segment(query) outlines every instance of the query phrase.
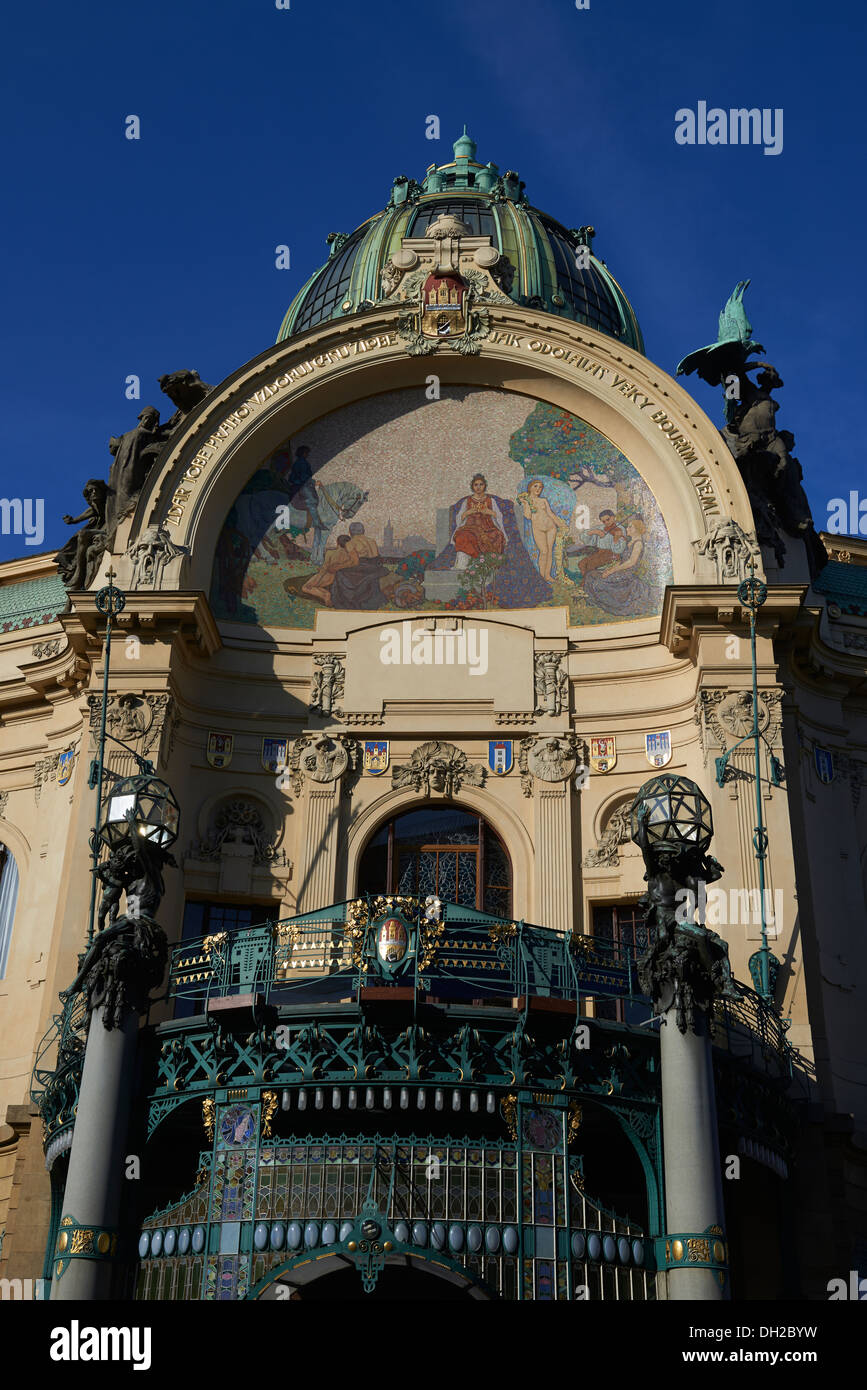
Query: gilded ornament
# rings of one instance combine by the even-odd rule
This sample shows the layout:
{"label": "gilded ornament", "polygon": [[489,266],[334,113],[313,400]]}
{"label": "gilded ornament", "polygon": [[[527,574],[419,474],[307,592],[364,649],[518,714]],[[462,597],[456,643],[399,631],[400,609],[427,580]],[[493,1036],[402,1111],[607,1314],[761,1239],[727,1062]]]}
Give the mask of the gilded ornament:
{"label": "gilded ornament", "polygon": [[576,1136],[582,1122],[583,1117],[583,1113],[581,1105],[574,1101],[569,1103],[568,1109],[567,1132],[567,1144],[571,1143]]}
{"label": "gilded ornament", "polygon": [[367,964],[363,959],[363,947],[366,928],[370,920],[366,900],[358,899],[348,903],[346,910],[346,932],[352,944],[352,965],[363,970],[367,970]]}
{"label": "gilded ornament", "polygon": [[215,1103],[212,1097],[204,1098],[202,1105],[203,1123],[209,1141],[213,1141],[214,1136],[215,1118]]}
{"label": "gilded ornament", "polygon": [[675,1261],[679,1261],[683,1258],[684,1252],[683,1241],[676,1239],[671,1242],[671,1256]]}
{"label": "gilded ornament", "polygon": [[513,921],[504,921],[492,924],[489,933],[491,941],[499,945],[504,945],[510,942],[517,934],[517,924]]}
{"label": "gilded ornament", "polygon": [[269,1090],[262,1093],[263,1108],[262,1115],[262,1138],[268,1138],[272,1137],[272,1120],[277,1108],[277,1093]]}
{"label": "gilded ornament", "polygon": [[445,931],[445,923],[441,920],[426,918],[420,929],[420,937],[423,944],[419,955],[418,966],[419,972],[425,971],[432,961],[442,941]]}
{"label": "gilded ornament", "polygon": [[511,1134],[513,1141],[517,1141],[517,1096],[513,1093],[509,1093],[500,1103],[500,1109],[506,1124]]}

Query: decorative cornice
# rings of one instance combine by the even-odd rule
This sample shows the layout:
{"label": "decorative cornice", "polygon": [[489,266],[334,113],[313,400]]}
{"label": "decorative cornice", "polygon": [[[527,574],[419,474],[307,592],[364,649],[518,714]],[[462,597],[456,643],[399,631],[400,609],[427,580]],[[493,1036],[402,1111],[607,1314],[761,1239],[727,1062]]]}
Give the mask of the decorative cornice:
{"label": "decorative cornice", "polygon": [[[222,639],[205,593],[200,591],[150,592],[127,592],[125,607],[118,623],[119,628],[129,630],[144,629],[150,634],[162,629],[178,635],[186,646],[196,655],[211,656],[222,647]],[[105,630],[105,616],[96,608],[94,591],[78,591],[71,594],[71,612],[60,619],[70,636],[76,629],[100,644]]]}
{"label": "decorative cornice", "polygon": [[[748,622],[739,605],[733,601],[733,587],[722,585],[674,585],[666,587],[660,623],[660,642],[676,657],[687,658],[695,664],[698,660],[698,644],[701,636],[722,631],[729,633],[733,625],[748,631]],[[803,601],[808,589],[806,585],[768,585],[768,597],[760,612],[758,630],[762,636],[773,637],[792,629],[801,615]]]}

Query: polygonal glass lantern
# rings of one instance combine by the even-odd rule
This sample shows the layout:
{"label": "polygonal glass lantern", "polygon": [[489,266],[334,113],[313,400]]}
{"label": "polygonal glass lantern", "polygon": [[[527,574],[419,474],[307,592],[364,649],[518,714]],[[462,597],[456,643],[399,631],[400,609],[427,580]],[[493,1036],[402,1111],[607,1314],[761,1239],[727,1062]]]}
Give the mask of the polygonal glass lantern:
{"label": "polygonal glass lantern", "polygon": [[696,783],[690,779],[672,774],[660,774],[648,780],[639,790],[631,809],[631,839],[642,848],[647,847],[662,853],[673,853],[689,848],[706,851],[714,834],[710,804]]}
{"label": "polygonal glass lantern", "polygon": [[138,834],[167,849],[178,837],[180,809],[177,801],[169,785],[155,776],[145,774],[117,781],[110,792],[105,820],[100,830],[100,837],[109,847],[113,847],[128,836],[130,820]]}

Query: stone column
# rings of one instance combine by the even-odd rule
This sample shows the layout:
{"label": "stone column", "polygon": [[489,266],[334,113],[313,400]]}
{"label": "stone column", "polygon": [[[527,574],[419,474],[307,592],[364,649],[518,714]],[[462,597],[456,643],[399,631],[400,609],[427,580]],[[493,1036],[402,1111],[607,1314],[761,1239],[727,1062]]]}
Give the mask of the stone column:
{"label": "stone column", "polygon": [[131,1105],[134,1091],[136,1050],[139,1014],[146,1008],[149,990],[162,979],[167,953],[165,934],[153,920],[143,916],[122,918],[95,937],[65,998],[84,992],[88,1001],[90,1020],[61,1219],[52,1260],[52,1300],[110,1300],[119,1239],[118,1232]]}
{"label": "stone column", "polygon": [[108,1030],[104,1025],[104,1008],[99,1007],[91,1015],[71,1153],[52,1273],[51,1299],[58,1300],[109,1300],[118,1242],[117,1231],[134,1076],[138,1014],[127,1010],[119,1027]]}
{"label": "stone column", "polygon": [[660,1019],[660,1053],[662,1088],[664,1168],[668,1262],[668,1297],[673,1300],[718,1300],[728,1296],[725,1269],[724,1217],[711,1046],[704,1015],[695,1018],[695,1030],[679,1031],[673,1008]]}

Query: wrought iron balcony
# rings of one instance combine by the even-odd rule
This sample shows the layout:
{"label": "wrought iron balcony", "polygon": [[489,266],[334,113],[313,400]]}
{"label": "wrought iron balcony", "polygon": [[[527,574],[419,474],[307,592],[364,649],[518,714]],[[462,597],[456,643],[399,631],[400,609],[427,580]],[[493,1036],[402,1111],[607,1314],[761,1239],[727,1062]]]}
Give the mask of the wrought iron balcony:
{"label": "wrought iron balcony", "polygon": [[580,936],[565,937],[556,931],[515,920],[505,920],[461,905],[408,897],[370,895],[289,919],[185,941],[171,952],[168,997],[201,1001],[254,992],[275,1003],[343,997],[361,1000],[363,991],[372,987],[410,990],[421,999],[503,1000],[542,998],[578,1002],[581,996],[621,997],[640,1001],[634,950],[609,940]]}
{"label": "wrought iron balcony", "polygon": [[[336,1000],[361,1003],[374,991],[395,990],[414,1004],[423,1002],[495,1004],[527,1010],[534,1001],[552,1000],[574,1005],[576,1020],[591,1013],[588,1001],[623,1000],[633,1025],[651,1024],[653,1012],[638,983],[637,960],[649,943],[640,939],[637,946],[577,933],[570,936],[519,920],[505,920],[461,905],[411,897],[369,895],[295,917],[185,941],[171,951],[168,997],[197,1004],[204,1012],[210,1000],[253,994],[274,1005],[311,1005]],[[738,999],[718,1002],[712,1023],[714,1045],[780,1079],[810,1081],[812,1067],[787,1040],[784,1021],[753,990],[737,981]]]}

